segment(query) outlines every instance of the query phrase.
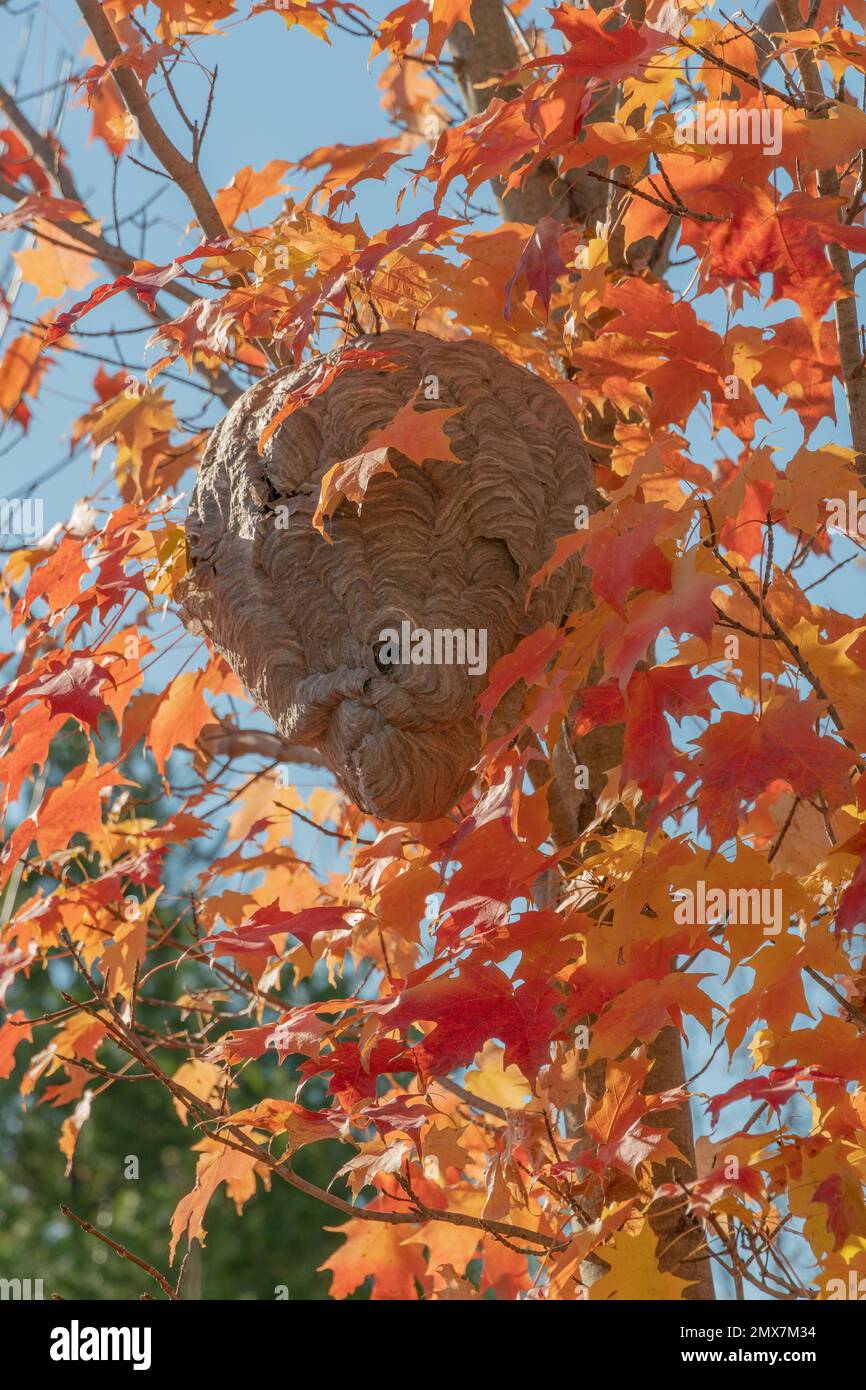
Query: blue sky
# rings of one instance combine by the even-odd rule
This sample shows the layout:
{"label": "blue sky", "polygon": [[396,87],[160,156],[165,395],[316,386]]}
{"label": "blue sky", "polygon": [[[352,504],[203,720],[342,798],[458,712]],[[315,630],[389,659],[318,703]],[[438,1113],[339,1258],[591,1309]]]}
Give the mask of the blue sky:
{"label": "blue sky", "polygon": [[[236,170],[248,164],[258,169],[272,159],[297,160],[319,145],[370,140],[387,133],[389,128],[367,60],[369,42],[336,32],[330,46],[296,27],[288,33],[280,16],[260,15],[248,23],[229,25],[225,36],[202,39],[196,48],[204,65],[219,65],[217,96],[202,159],[202,172],[212,191],[228,183]],[[0,70],[4,84],[13,86],[20,59],[22,39],[31,32],[16,91],[27,114],[37,124],[45,123],[52,98],[33,94],[56,82],[63,56],[72,57],[74,73],[84,70],[79,55],[86,34],[73,0],[51,0],[43,4],[0,9]],[[7,495],[32,481],[68,451],[70,425],[92,399],[91,383],[98,363],[70,356],[47,380],[29,434],[6,455],[4,485]],[[158,264],[197,244],[196,231],[186,231],[191,214],[182,197],[159,180],[124,160],[116,194],[121,215],[157,197],[149,211],[154,223],[145,254]],[[103,144],[89,139],[90,115],[72,90],[63,119],[62,138],[81,189],[93,213],[105,219],[110,233],[112,161]],[[43,492],[46,526],[65,519],[73,502],[91,488],[89,464],[85,461],[70,466]],[[369,230],[393,222],[393,191],[373,182],[362,186],[354,207]],[[90,316],[85,328],[127,328],[147,321],[124,296]],[[203,112],[206,93],[204,80],[190,66],[178,81],[193,116]],[[117,340],[127,361],[142,369],[160,353],[142,354],[147,332]],[[30,317],[50,306],[25,288],[16,300],[15,313]],[[0,246],[0,274],[7,289],[12,268],[8,254],[25,240],[5,235]],[[181,137],[184,129],[162,96],[158,106],[171,130]],[[126,227],[123,238],[132,254],[141,254],[138,233]],[[193,390],[183,393],[184,409],[199,410],[201,394]],[[0,436],[0,452],[9,446],[18,430],[11,424]],[[153,159],[136,144],[131,152],[148,163]],[[82,342],[81,346],[104,352],[102,341]],[[98,282],[113,278],[97,264]],[[5,342],[21,328],[14,323],[8,327]],[[83,295],[68,294],[67,303]]]}

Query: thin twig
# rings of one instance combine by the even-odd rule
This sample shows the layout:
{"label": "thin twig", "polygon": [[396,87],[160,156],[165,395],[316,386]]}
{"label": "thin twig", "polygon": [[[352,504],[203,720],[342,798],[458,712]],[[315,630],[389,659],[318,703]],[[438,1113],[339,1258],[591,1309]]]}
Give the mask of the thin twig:
{"label": "thin twig", "polygon": [[66,1205],[61,1204],[60,1210],[64,1216],[72,1220],[86,1233],[92,1235],[115,1251],[122,1258],[129,1261],[147,1273],[151,1278],[155,1280],[172,1301],[177,1300],[177,1294],[168,1281],[162,1274],[146,1261],[134,1254],[123,1246],[100,1231],[89,1222],[75,1214]]}

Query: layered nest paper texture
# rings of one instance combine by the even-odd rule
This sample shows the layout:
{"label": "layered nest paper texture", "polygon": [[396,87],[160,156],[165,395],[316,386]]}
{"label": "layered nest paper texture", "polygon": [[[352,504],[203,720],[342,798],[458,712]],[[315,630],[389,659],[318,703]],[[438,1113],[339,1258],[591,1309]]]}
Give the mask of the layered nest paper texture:
{"label": "layered nest paper texture", "polygon": [[[277,373],[247,391],[212,432],[186,520],[192,567],[179,595],[188,627],[206,634],[287,741],[318,749],[353,802],[382,820],[430,820],[446,812],[470,784],[480,745],[479,697],[494,663],[528,634],[587,602],[587,581],[578,559],[570,559],[527,599],[531,578],[552,555],[558,538],[574,533],[576,506],[596,507],[591,463],[575,420],[555,389],[482,342],[441,340],[417,331],[391,331],[353,341],[353,349],[385,354],[397,369],[349,368],[280,424],[259,455],[259,437],[290,394],[310,384],[323,359]],[[416,410],[460,407],[444,426],[459,463],[426,460],[422,466],[392,452],[394,473],[374,476],[360,506],[343,499],[321,535],[312,525],[324,476],[334,464],[362,452],[372,432],[384,428],[430,377],[438,379],[439,400],[416,399]],[[471,675],[466,664],[377,664],[382,632],[408,620],[414,630],[487,630],[487,673]]]}

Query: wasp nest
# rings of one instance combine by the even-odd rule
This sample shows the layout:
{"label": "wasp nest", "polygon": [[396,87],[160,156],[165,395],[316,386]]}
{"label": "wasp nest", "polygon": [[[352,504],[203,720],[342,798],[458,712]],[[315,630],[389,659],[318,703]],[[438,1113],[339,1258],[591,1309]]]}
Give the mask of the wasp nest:
{"label": "wasp nest", "polygon": [[[573,532],[576,506],[595,507],[590,460],[574,419],[555,389],[481,342],[440,340],[420,332],[392,331],[355,341],[354,349],[382,354],[397,368],[350,366],[281,423],[259,453],[259,437],[290,395],[313,383],[323,359],[279,372],[245,392],[211,436],[191,502],[187,525],[192,567],[181,594],[187,625],[209,637],[287,741],[317,748],[346,792],[360,808],[384,820],[426,820],[445,813],[469,784],[479,749],[478,699],[493,664],[532,631],[583,602],[583,581],[578,561],[569,561],[527,599],[530,579],[552,553],[557,538]],[[459,463],[427,460],[420,467],[398,452],[389,456],[394,472],[374,475],[359,506],[343,499],[321,535],[312,525],[323,477],[334,464],[356,455],[417,393],[416,410],[460,407],[443,425]]]}

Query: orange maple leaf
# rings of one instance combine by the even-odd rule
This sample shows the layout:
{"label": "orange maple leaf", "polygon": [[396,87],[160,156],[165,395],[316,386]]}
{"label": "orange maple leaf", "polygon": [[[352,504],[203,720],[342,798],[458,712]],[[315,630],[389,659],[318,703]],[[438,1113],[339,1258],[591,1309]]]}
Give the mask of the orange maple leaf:
{"label": "orange maple leaf", "polygon": [[318,506],[312,524],[324,535],[324,519],[333,515],[342,500],[346,499],[361,505],[372,480],[381,473],[397,474],[389,458],[393,452],[419,465],[430,459],[459,464],[463,461],[452,453],[449,438],[444,429],[445,422],[460,411],[460,407],[421,411],[415,409],[417,390],[410,401],[402,407],[387,425],[371,435],[362,451],[333,465],[323,478]]}

